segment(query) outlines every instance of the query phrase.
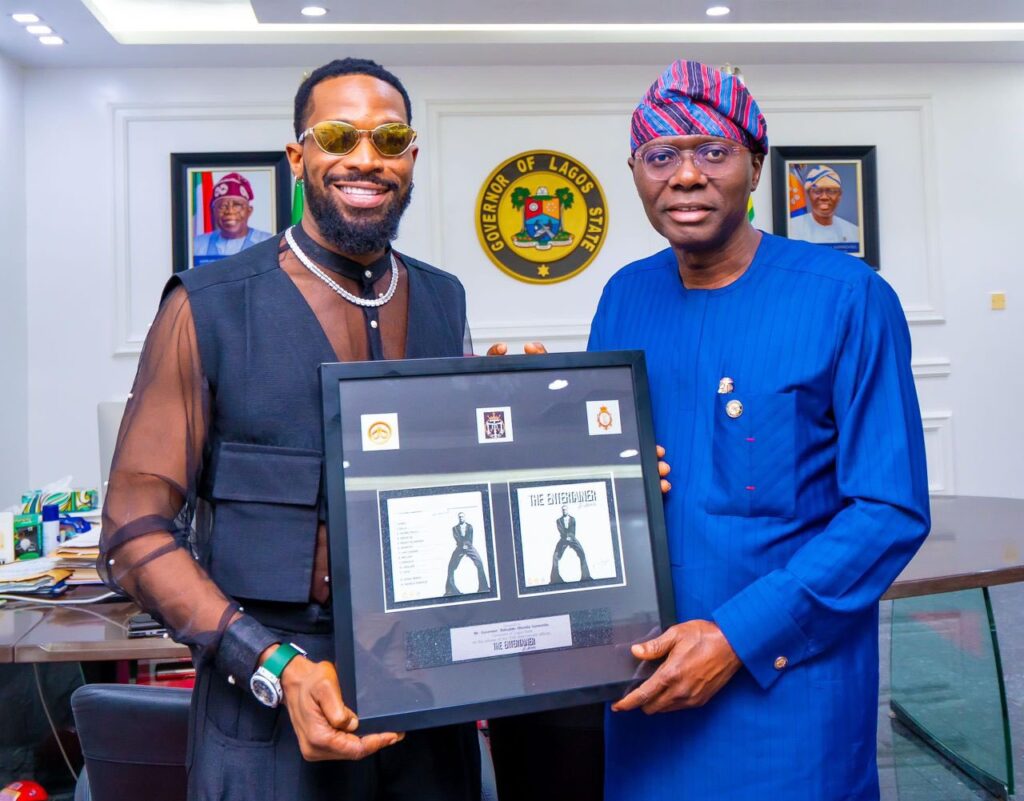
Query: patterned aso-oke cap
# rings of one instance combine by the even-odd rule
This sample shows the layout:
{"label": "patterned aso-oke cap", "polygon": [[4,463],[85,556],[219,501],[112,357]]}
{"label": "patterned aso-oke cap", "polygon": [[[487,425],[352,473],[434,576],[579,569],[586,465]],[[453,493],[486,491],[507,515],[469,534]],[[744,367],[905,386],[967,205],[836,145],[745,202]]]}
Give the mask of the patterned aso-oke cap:
{"label": "patterned aso-oke cap", "polygon": [[823,188],[830,187],[841,188],[841,182],[839,174],[833,169],[825,165],[816,165],[808,170],[805,175],[805,187],[809,188],[813,186]]}
{"label": "patterned aso-oke cap", "polygon": [[739,79],[712,66],[698,62],[679,60],[672,63],[646,93],[633,113],[631,127],[631,155],[645,142],[658,137],[690,135],[719,137],[739,142],[754,152],[766,153],[768,149],[767,126],[756,102]]}

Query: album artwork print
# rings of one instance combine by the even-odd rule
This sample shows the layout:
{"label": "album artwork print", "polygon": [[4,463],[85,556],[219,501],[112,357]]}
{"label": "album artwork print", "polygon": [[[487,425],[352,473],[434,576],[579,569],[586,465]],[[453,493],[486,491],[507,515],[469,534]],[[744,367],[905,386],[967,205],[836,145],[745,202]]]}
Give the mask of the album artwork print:
{"label": "album artwork print", "polygon": [[378,493],[381,530],[381,550],[386,610],[391,610],[498,599],[499,593],[496,571],[489,485],[480,484],[394,490]]}
{"label": "album artwork print", "polygon": [[570,591],[625,584],[625,579],[613,482],[611,478],[600,477],[564,481],[512,483],[510,487],[510,501],[515,542],[519,595]]}

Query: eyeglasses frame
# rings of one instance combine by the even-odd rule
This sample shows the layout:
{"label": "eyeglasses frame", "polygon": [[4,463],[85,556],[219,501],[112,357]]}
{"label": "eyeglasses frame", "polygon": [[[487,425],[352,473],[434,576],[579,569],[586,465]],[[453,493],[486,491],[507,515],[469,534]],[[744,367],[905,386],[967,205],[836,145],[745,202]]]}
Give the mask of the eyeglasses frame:
{"label": "eyeglasses frame", "polygon": [[[697,149],[710,145],[720,146],[731,151],[736,156],[743,152],[754,153],[750,149],[736,142],[724,141],[712,141],[710,142],[703,142],[692,148],[679,148],[668,143],[653,144],[645,149],[642,145],[633,155],[634,163],[639,162],[646,178],[652,181],[667,182],[678,170],[682,166],[684,159],[688,154],[694,166],[702,175],[709,178],[718,177],[710,175],[696,163],[695,155]],[[663,178],[656,178],[649,173],[642,155],[656,148],[667,148],[675,151],[679,157],[679,163],[671,173]]]}

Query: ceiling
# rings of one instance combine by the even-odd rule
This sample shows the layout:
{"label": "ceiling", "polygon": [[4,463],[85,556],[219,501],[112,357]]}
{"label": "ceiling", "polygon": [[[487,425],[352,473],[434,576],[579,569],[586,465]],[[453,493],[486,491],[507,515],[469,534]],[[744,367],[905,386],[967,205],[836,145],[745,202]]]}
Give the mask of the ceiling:
{"label": "ceiling", "polygon": [[[330,10],[321,18],[302,17],[298,9],[314,0],[0,0],[0,53],[26,67],[195,66],[308,66],[343,55],[372,57],[391,65],[582,64],[632,64],[668,61],[681,55],[714,62],[750,63],[841,63],[972,61],[1024,62],[1024,0],[659,0],[516,0],[396,0],[387,4],[353,0],[318,0]],[[67,41],[62,47],[42,46],[8,15],[17,11],[32,11]],[[704,12],[713,1],[729,5],[733,12],[713,21]]]}

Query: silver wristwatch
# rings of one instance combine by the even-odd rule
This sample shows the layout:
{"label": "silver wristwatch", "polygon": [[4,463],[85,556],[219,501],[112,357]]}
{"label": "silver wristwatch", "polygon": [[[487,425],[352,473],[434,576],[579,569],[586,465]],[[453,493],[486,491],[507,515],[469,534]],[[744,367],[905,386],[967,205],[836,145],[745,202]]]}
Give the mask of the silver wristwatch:
{"label": "silver wristwatch", "polygon": [[280,677],[286,666],[298,655],[306,656],[306,651],[293,643],[280,645],[255,672],[250,679],[250,689],[258,701],[267,707],[274,708],[280,704],[283,697]]}

